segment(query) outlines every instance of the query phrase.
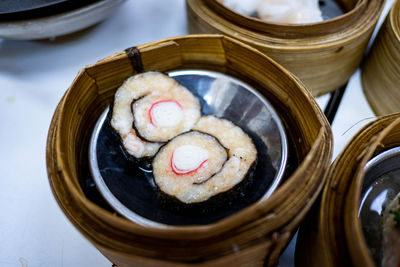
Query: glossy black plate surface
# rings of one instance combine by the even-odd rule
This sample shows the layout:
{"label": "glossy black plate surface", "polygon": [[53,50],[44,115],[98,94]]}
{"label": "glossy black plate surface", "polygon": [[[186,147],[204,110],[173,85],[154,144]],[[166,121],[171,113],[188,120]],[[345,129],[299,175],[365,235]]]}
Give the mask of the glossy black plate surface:
{"label": "glossy black plate surface", "polygon": [[194,71],[176,71],[168,74],[198,96],[201,102],[203,114],[214,114],[218,117],[225,118],[232,121],[243,129],[251,137],[257,148],[258,154],[257,162],[244,181],[231,190],[213,197],[202,203],[186,205],[160,192],[154,182],[150,165],[145,162],[134,162],[127,157],[118,137],[112,129],[109,122],[110,118],[108,110],[104,112],[97,124],[93,133],[90,148],[89,157],[91,172],[97,187],[101,194],[112,207],[121,214],[136,223],[158,227],[165,225],[185,225],[208,224],[219,220],[236,212],[257,201],[267,199],[277,187],[283,175],[287,157],[287,143],[283,127],[277,115],[270,104],[255,91],[246,84],[223,74],[207,71],[192,70]]}

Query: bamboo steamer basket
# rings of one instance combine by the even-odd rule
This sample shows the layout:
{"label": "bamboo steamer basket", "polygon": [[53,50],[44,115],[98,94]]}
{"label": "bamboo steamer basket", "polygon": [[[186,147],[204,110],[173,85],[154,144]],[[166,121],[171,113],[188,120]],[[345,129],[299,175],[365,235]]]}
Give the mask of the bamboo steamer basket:
{"label": "bamboo steamer basket", "polygon": [[323,191],[321,202],[313,207],[311,212],[304,221],[300,229],[296,251],[296,265],[303,266],[350,266],[371,267],[375,265],[364,237],[362,228],[358,213],[363,182],[365,173],[364,168],[366,164],[372,157],[400,144],[400,114],[393,114],[379,119],[365,126],[351,141],[335,161],[330,169],[328,179]]}
{"label": "bamboo steamer basket", "polygon": [[186,0],[187,6],[188,28],[190,33],[221,33],[237,39],[255,47],[275,60],[301,79],[314,96],[318,96],[336,90],[345,84],[358,67],[364,52],[384,5],[384,0],[337,0],[338,4],[347,12],[335,18],[318,23],[296,25],[286,24],[268,23],[256,18],[240,15],[225,7],[216,0]]}
{"label": "bamboo steamer basket", "polygon": [[400,111],[400,92],[399,88],[400,76],[400,1],[396,1],[382,26],[370,52],[362,68],[361,78],[363,89],[369,103],[376,115],[384,115],[394,113]]}
{"label": "bamboo steamer basket", "polygon": [[[78,230],[91,242],[112,262],[118,266],[183,266],[189,264],[200,266],[225,266],[229,264],[254,266],[273,265],[277,263],[280,254],[292,237],[299,224],[315,200],[323,185],[332,154],[332,135],[328,122],[311,95],[298,79],[265,55],[249,46],[230,38],[219,35],[189,35],[159,41],[128,49],[98,62],[83,69],[76,78],[57,107],[49,130],[47,148],[47,167],[50,184],[54,195],[62,210]],[[150,70],[167,71],[192,68],[218,71],[238,78],[252,85],[273,104],[283,120],[291,148],[291,175],[269,199],[254,204],[226,218],[211,224],[195,226],[168,226],[164,228],[145,227],[128,220],[89,200],[81,185],[82,169],[86,168],[85,163],[90,135],[96,121],[107,105],[111,103],[116,90],[126,78],[136,73]]]}

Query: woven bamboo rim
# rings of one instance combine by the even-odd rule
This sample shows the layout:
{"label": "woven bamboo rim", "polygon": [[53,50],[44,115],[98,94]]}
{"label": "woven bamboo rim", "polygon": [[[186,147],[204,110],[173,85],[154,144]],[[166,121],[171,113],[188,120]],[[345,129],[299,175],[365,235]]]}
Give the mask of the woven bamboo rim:
{"label": "woven bamboo rim", "polygon": [[375,114],[380,115],[384,115],[394,113],[400,111],[400,91],[398,91],[400,79],[400,35],[400,1],[396,1],[380,30],[380,31],[362,68],[361,76],[363,89],[369,103]]}
{"label": "woven bamboo rim", "polygon": [[[270,265],[276,264],[280,254],[289,241],[296,228],[309,209],[322,188],[332,151],[332,136],[329,125],[319,107],[305,88],[294,76],[260,52],[231,38],[218,35],[194,35],[166,39],[132,48],[116,54],[82,70],[66,93],[55,112],[49,132],[47,148],[47,166],[49,179],[55,198],[64,212],[77,229],[97,247],[106,257],[119,266],[153,266],[160,263],[175,266],[188,263],[211,266],[225,266],[229,263],[244,263],[258,266],[263,264]],[[257,203],[229,217],[209,225],[199,226],[170,226],[163,228],[144,227],[127,220],[102,208],[89,200],[85,195],[79,183],[80,171],[83,167],[82,158],[87,156],[87,149],[90,132],[105,107],[111,102],[116,88],[128,77],[138,72],[150,70],[166,71],[186,68],[207,69],[226,73],[250,83],[272,102],[282,116],[300,163],[298,167],[288,180],[266,201]]]}
{"label": "woven bamboo rim", "polygon": [[255,47],[281,64],[301,79],[315,97],[336,90],[345,84],[357,68],[360,62],[373,30],[384,6],[384,0],[351,0],[339,2],[342,7],[349,12],[336,18],[319,23],[298,25],[299,26],[267,23],[259,20],[238,14],[220,4],[215,0],[187,0],[188,30],[192,33],[221,33],[237,39]]}
{"label": "woven bamboo rim", "polygon": [[362,186],[365,173],[364,168],[367,162],[375,155],[400,144],[400,114],[393,114],[374,121],[363,128],[350,142],[334,163],[330,169],[328,181],[324,188],[321,203],[315,206],[302,225],[299,236],[296,251],[296,263],[300,266],[348,266],[373,267],[375,263],[366,244],[358,214]]}

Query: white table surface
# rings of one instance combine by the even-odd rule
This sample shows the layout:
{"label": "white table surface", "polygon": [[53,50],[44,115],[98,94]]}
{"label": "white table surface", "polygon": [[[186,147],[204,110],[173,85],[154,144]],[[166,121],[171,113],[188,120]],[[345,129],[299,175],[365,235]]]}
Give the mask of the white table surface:
{"label": "white table surface", "polygon": [[[52,194],[47,177],[45,159],[45,152],[47,133],[52,115],[58,102],[81,68],[126,48],[168,37],[186,34],[186,16],[184,0],[128,0],[112,17],[100,24],[87,30],[65,37],[58,37],[52,40],[32,41],[14,41],[0,39],[0,147],[2,152],[0,158],[0,209],[2,213],[0,220],[0,266],[8,267],[15,266],[29,267],[60,266],[111,266],[110,262],[76,230],[61,211]],[[360,83],[360,73],[358,70],[351,79],[332,127],[334,135],[334,158],[343,149],[345,145],[363,125],[372,120],[374,116],[363,95]],[[295,242],[292,241],[280,260],[280,266],[293,266],[293,254]],[[324,106],[329,97],[325,96],[318,99],[319,105]],[[384,15],[393,1],[388,0]]]}

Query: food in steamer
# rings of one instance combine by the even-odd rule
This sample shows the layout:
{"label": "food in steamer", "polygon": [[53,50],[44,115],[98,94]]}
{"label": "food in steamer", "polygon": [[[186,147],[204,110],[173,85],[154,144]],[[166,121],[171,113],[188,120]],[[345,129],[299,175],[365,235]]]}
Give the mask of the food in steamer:
{"label": "food in steamer", "polygon": [[111,126],[119,135],[126,151],[132,156],[136,158],[151,157],[155,155],[164,142],[183,132],[189,131],[199,118],[201,114],[200,109],[200,102],[191,92],[171,78],[164,74],[157,72],[148,72],[136,75],[129,78],[118,89],[115,95],[112,112]]}
{"label": "food in steamer", "polygon": [[218,188],[211,182],[207,182],[220,172],[223,167],[228,155],[224,147],[219,143],[217,139],[207,134],[194,131],[176,137],[163,147],[153,160],[153,173],[155,182],[162,192],[166,193],[167,195],[175,197],[182,202],[187,203],[191,203],[203,201],[209,198],[213,191],[218,191]]}
{"label": "food in steamer", "polygon": [[[244,180],[257,158],[257,151],[250,137],[239,127],[227,120],[217,118],[213,116],[203,116],[192,129],[198,132],[193,132],[179,136],[168,143],[156,156],[153,162],[153,173],[155,181],[161,191],[180,200],[180,201],[188,204],[202,202],[218,194],[229,190]],[[217,140],[212,146],[206,137],[201,137],[205,140],[200,142],[200,135],[209,136]],[[217,145],[221,147],[225,153],[221,153],[221,149],[216,149]],[[185,168],[179,168],[179,166],[185,166]]]}
{"label": "food in steamer", "polygon": [[319,8],[319,0],[252,0],[248,1],[238,0],[218,0],[227,7],[243,15],[258,17],[265,21],[273,23],[287,23],[292,24],[313,23],[323,21],[321,10]]}
{"label": "food in steamer", "polygon": [[158,72],[149,72],[129,77],[116,92],[111,113],[111,125],[113,129],[119,136],[124,150],[130,155],[137,159],[154,157],[152,164],[152,170],[155,183],[162,193],[177,199],[181,202],[188,204],[203,202],[218,194],[228,191],[244,180],[251,171],[256,161],[257,151],[251,139],[242,129],[226,119],[221,119],[211,115],[201,117],[199,100],[187,89],[168,76]]}

